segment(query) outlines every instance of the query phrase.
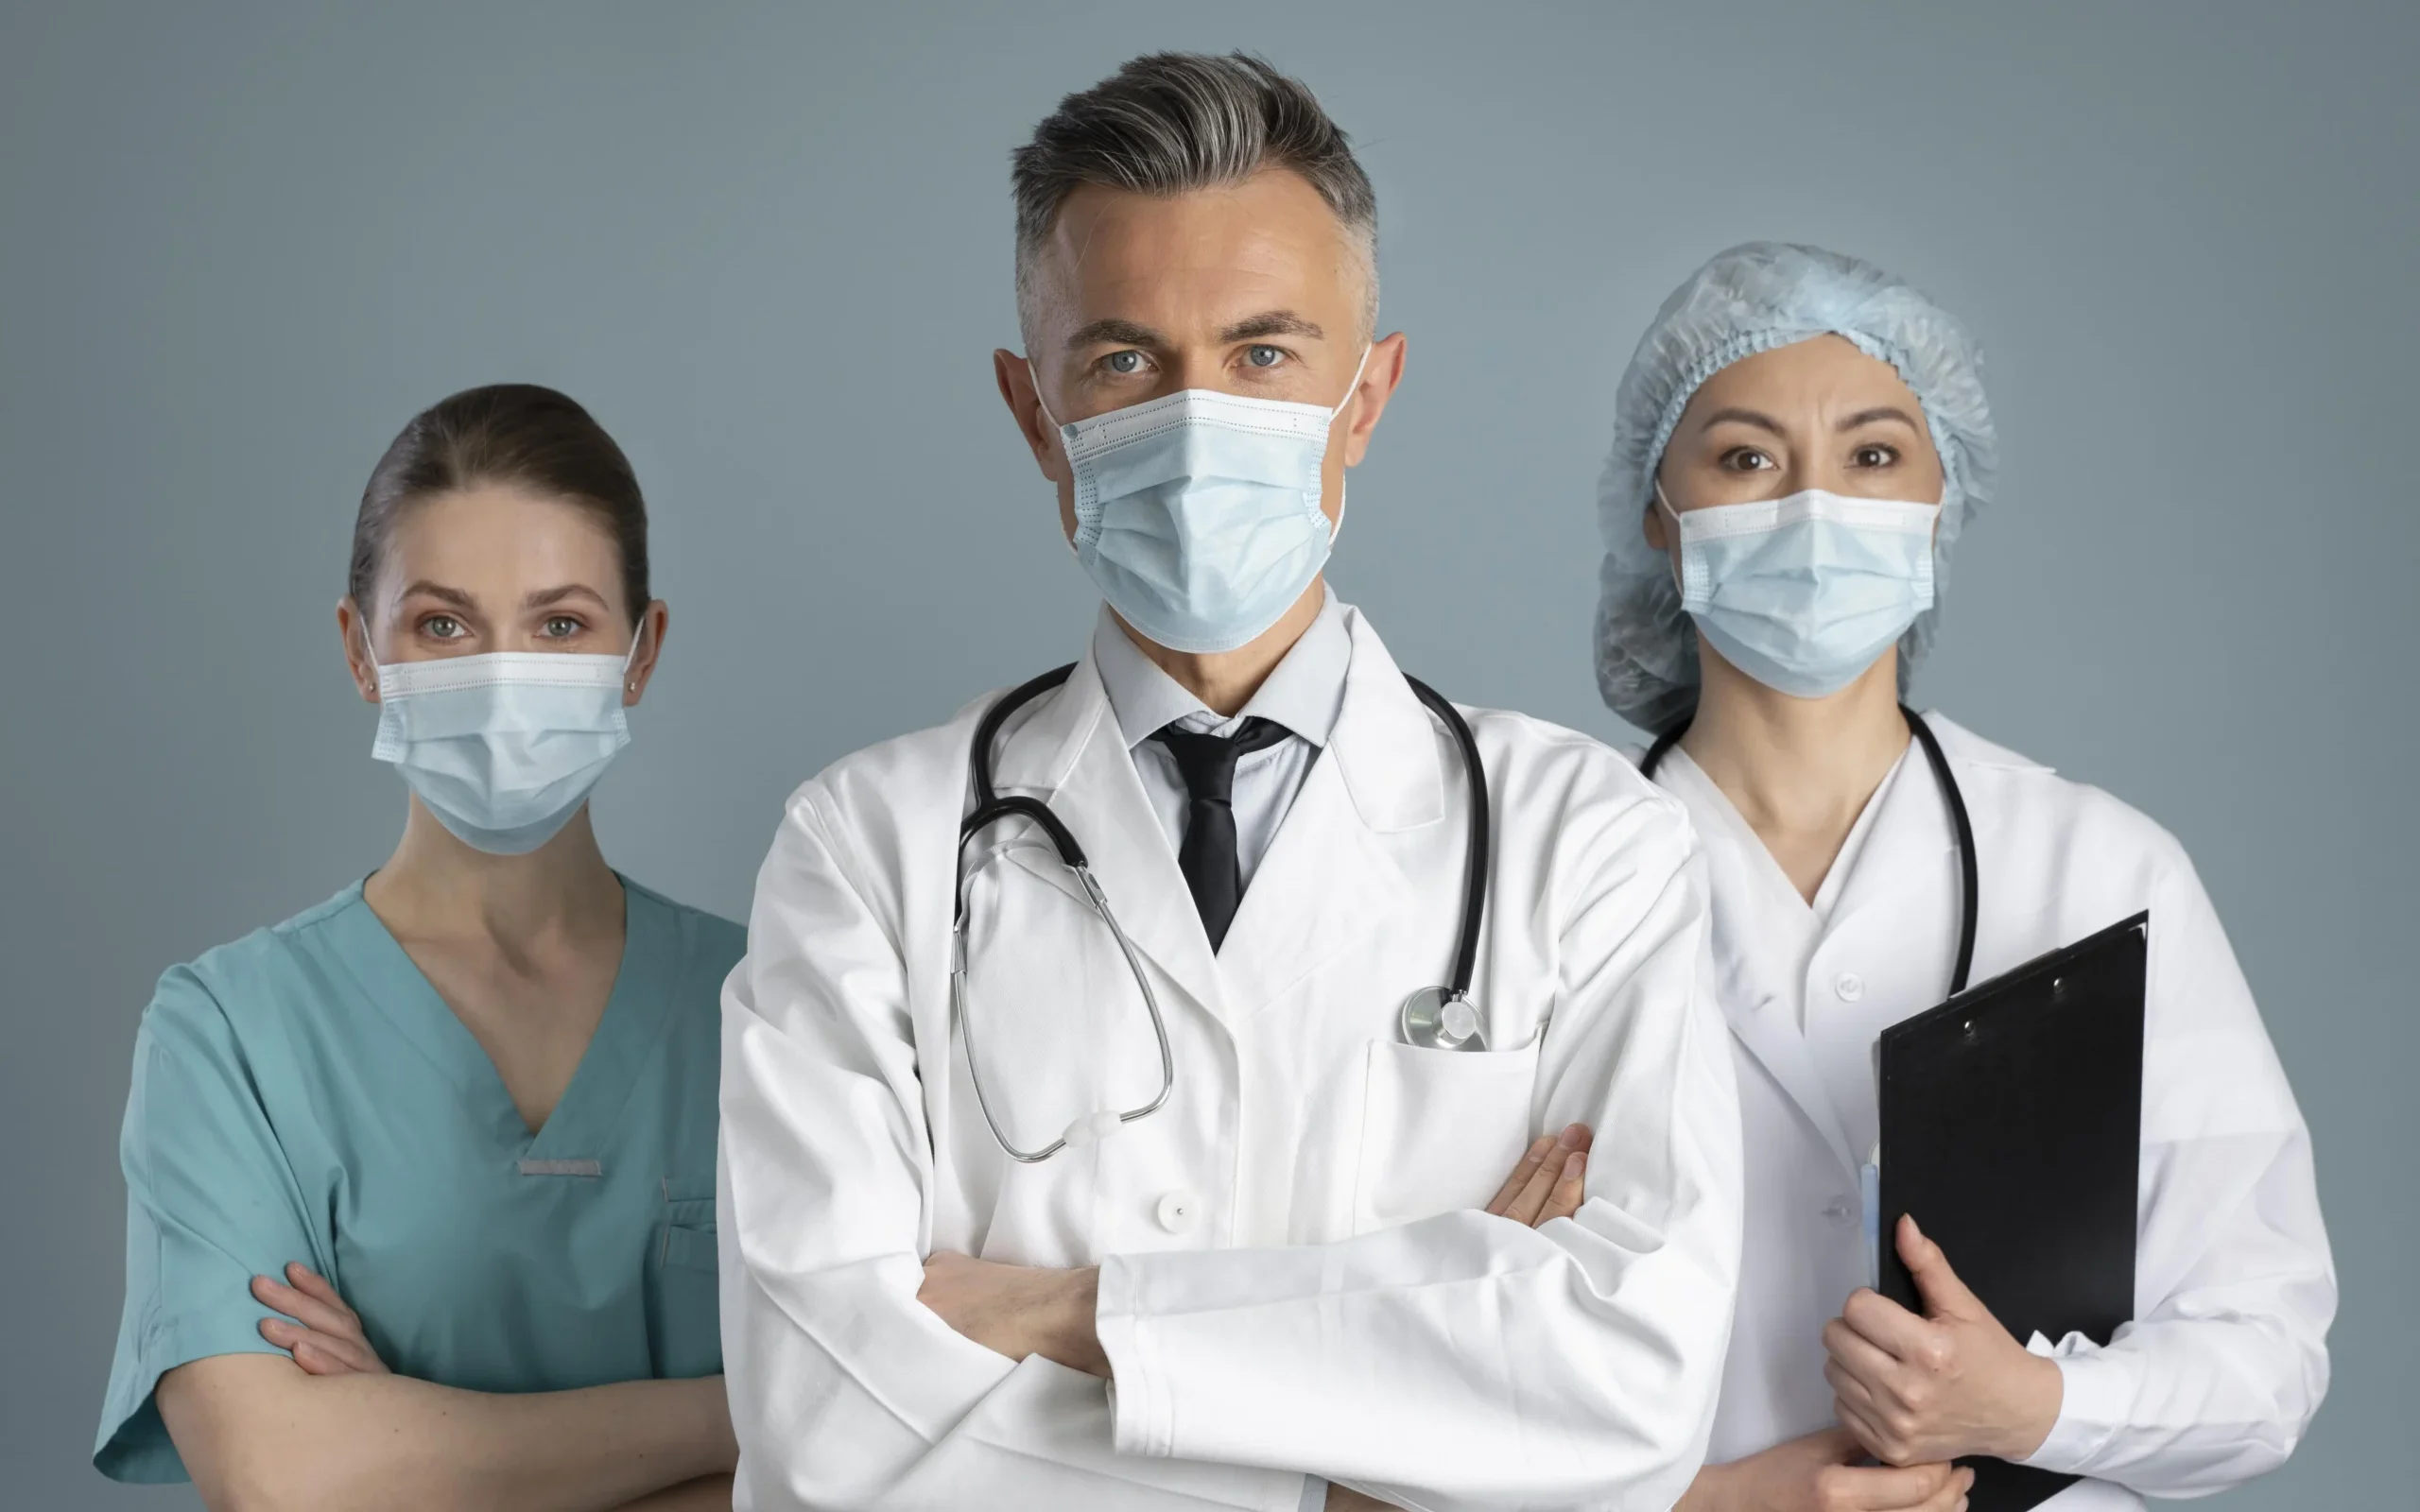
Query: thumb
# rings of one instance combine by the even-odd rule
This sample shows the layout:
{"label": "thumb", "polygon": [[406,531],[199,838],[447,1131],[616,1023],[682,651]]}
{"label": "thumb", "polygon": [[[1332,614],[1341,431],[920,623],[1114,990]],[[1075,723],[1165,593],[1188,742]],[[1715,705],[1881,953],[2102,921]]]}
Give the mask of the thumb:
{"label": "thumb", "polygon": [[1988,1317],[1989,1313],[1957,1275],[1940,1246],[1923,1234],[1912,1214],[1903,1215],[1896,1238],[1899,1254],[1908,1266],[1928,1317],[1972,1318]]}

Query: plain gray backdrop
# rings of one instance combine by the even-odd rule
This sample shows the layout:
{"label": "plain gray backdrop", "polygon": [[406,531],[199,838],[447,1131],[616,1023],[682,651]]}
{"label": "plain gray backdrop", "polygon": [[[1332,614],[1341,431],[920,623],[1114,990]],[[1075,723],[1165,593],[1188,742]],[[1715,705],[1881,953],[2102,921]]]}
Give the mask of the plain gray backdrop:
{"label": "plain gray backdrop", "polygon": [[1353,134],[1381,197],[1385,327],[1409,333],[1409,374],[1359,473],[1332,577],[1417,672],[1455,696],[1628,739],[1596,699],[1587,644],[1599,548],[1593,503],[1618,372],[1658,300],[1708,253],[1752,236],[1816,241],[1901,270],[1962,315],[1983,340],[2007,462],[1998,502],[1967,533],[1920,701],[2141,806],[2184,838],[2217,901],[2311,1124],[2343,1294],[2331,1397],[2292,1464],[2219,1504],[2237,1509],[2411,1505],[2405,1407],[2420,1328],[2410,1280],[2415,1227],[2413,650],[2420,634],[2413,365],[2420,339],[2420,6],[2383,4],[1438,6],[1023,4],[993,8],[437,3],[353,8],[0,3],[0,604],[9,615],[0,704],[0,1162],[15,1191],[0,1232],[0,1506],[190,1507],[191,1491],[112,1487],[88,1462],[121,1300],[124,1194],[114,1149],[137,1019],[162,968],[322,900],[386,856],[404,805],[342,668],[333,621],[354,504],[372,461],[413,411],[458,387],[514,378],[562,387],[625,442],[653,505],[657,579],[673,610],[667,661],[596,803],[608,854],[655,887],[738,917],[785,793],[827,761],[1076,654],[1095,600],[1057,533],[1052,501],[994,395],[990,351],[1014,343],[1006,153],[1059,98],[1145,49],[1252,47],[1305,77]]}

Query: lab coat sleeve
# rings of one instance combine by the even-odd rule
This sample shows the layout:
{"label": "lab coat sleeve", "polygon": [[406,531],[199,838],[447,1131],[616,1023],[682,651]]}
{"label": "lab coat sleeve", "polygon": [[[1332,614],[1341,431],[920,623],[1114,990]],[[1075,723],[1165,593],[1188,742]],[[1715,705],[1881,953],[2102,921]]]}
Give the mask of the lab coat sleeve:
{"label": "lab coat sleeve", "polygon": [[2135,1317],[2104,1348],[2078,1335],[2032,1346],[2056,1354],[2065,1383],[2061,1416],[2030,1465],[2118,1483],[2143,1494],[2184,1497],[2221,1491],[2282,1465],[2299,1441],[2327,1387],[2325,1334],[2338,1302],[2334,1268],[2319,1208],[2308,1132],[2243,977],[2205,892],[2180,851],[2154,894],[2149,970]]}
{"label": "lab coat sleeve", "polygon": [[824,806],[831,798],[812,782],[795,798],[759,877],[747,954],[725,983],[719,1176],[721,1309],[730,1409],[741,1452],[735,1503],[741,1508],[968,1507],[1056,1509],[1095,1504],[1141,1509],[1260,1508],[1296,1512],[1301,1474],[1120,1456],[1113,1451],[1105,1383],[1037,1357],[1014,1363],[958,1334],[919,1301],[932,1167],[900,948],[858,881],[866,875]]}
{"label": "lab coat sleeve", "polygon": [[1712,990],[1704,868],[1677,807],[1653,797],[1636,801],[1578,846],[1551,911],[1561,964],[1532,1104],[1537,1129],[1585,1121],[1597,1130],[1581,1211],[1535,1229],[1478,1211],[1457,1211],[1325,1246],[1279,1249],[1181,1251],[1112,1257],[1102,1267],[1098,1324],[1114,1370],[1117,1446],[1132,1452],[1299,1467],[1409,1508],[1669,1508],[1694,1475],[1709,1433],[1735,1297],[1741,1232],[1741,1134],[1731,1055]]}

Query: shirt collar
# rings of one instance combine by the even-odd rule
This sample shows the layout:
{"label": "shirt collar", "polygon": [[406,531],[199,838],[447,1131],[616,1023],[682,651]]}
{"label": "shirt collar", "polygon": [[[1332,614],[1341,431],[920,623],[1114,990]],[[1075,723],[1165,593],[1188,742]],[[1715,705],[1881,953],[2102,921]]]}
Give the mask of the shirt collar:
{"label": "shirt collar", "polygon": [[1106,605],[1102,609],[1093,641],[1093,658],[1124,742],[1130,751],[1172,722],[1191,719],[1191,728],[1230,735],[1244,717],[1269,718],[1316,747],[1329,744],[1340,710],[1354,646],[1341,604],[1331,590],[1326,589],[1321,611],[1234,720],[1221,719],[1142,652]]}

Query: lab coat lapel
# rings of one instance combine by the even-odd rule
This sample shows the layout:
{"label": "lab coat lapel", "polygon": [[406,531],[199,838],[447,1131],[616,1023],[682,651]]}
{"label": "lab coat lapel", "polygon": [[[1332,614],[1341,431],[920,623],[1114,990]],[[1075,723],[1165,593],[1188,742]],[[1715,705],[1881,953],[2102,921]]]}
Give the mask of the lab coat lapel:
{"label": "lab coat lapel", "polygon": [[1074,835],[1120,925],[1133,944],[1181,989],[1214,1014],[1223,1014],[1224,1005],[1217,965],[1175,855],[1145,792],[1092,659],[1088,653],[1063,688],[1022,725],[1003,735],[994,767],[996,787],[1044,798]]}
{"label": "lab coat lapel", "polygon": [[[1775,940],[1765,900],[1789,886],[1754,831],[1709,778],[1682,751],[1675,750],[1659,777],[1686,785],[1686,797],[1699,816],[1710,865],[1718,872],[1711,890],[1718,918],[1717,938],[1730,943],[1717,952],[1719,1001],[1735,1036],[1776,1084],[1846,1171],[1854,1175],[1858,1166],[1793,1007],[1800,995],[1792,985],[1806,964],[1797,940]],[[1791,919],[1806,941],[1813,938],[1811,919],[1803,924]]]}
{"label": "lab coat lapel", "polygon": [[1790,1007],[1791,997],[1758,980],[1758,972],[1740,952],[1729,952],[1720,968],[1720,999],[1734,1034],[1775,1081],[1847,1173],[1855,1174],[1861,1162],[1852,1154],[1839,1116],[1824,1086],[1807,1041]]}
{"label": "lab coat lapel", "polygon": [[1217,961],[1236,1022],[1262,1010],[1332,955],[1365,939],[1412,901],[1411,885],[1381,837],[1387,833],[1441,821],[1444,816],[1443,777],[1433,722],[1366,620],[1347,610],[1353,650],[1338,721],[1326,747],[1312,766],[1247,889]]}

